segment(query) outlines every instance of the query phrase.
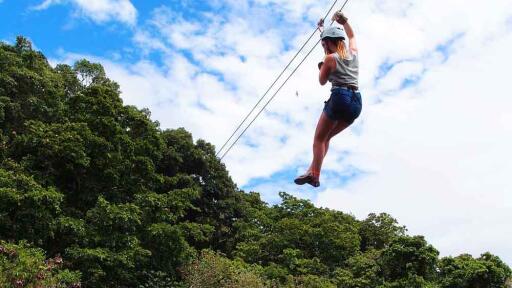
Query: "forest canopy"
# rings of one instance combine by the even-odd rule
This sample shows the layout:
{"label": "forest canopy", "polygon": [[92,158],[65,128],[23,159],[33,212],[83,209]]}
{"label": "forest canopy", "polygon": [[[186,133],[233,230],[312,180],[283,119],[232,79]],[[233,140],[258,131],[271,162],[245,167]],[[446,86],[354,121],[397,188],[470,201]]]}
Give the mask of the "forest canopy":
{"label": "forest canopy", "polygon": [[343,212],[316,207],[310,202],[282,192],[280,204],[270,205],[262,201],[259,194],[240,190],[216,155],[214,146],[203,140],[197,140],[185,129],[161,129],[158,122],[151,120],[149,110],[123,104],[119,85],[108,78],[102,65],[83,59],[71,66],[62,64],[52,67],[42,53],[34,50],[27,39],[19,37],[14,45],[0,43],[0,287],[345,287],[352,288],[431,287],[505,288],[512,271],[498,256],[486,252],[477,258],[466,254],[455,257],[439,257],[439,252],[421,236],[407,235],[407,229],[389,214],[372,214],[361,220]]}

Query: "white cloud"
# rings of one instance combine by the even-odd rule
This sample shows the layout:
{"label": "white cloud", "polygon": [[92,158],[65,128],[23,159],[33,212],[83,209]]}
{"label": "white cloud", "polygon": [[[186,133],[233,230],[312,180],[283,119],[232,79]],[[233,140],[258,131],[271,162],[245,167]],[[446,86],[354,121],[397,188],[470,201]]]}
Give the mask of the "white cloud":
{"label": "white cloud", "polygon": [[64,0],[45,0],[45,1],[36,6],[32,7],[32,9],[37,10],[44,10],[50,7],[50,6],[60,4],[64,2]]}
{"label": "white cloud", "polygon": [[75,7],[77,15],[90,19],[97,23],[104,23],[110,21],[117,21],[131,25],[135,25],[137,18],[137,11],[130,0],[47,0],[32,8],[36,10],[43,10],[47,9],[51,6],[61,4],[70,3]]}
{"label": "white cloud", "polygon": [[[358,145],[352,148],[349,163],[369,172],[368,176],[359,179],[340,189],[331,187],[316,198],[316,204],[352,212],[360,218],[374,211],[386,211],[395,216],[415,234],[425,234],[430,242],[440,249],[443,255],[467,252],[477,255],[488,250],[499,255],[510,264],[512,260],[510,246],[512,238],[508,221],[512,216],[512,186],[507,176],[512,170],[512,158],[508,148],[512,143],[512,123],[509,108],[512,102],[507,93],[508,72],[512,59],[506,55],[512,47],[512,34],[496,21],[495,25],[488,25],[486,30],[477,31],[468,29],[448,61],[428,69],[418,87],[405,90],[380,104],[367,107],[364,118],[364,131],[358,139]],[[392,69],[381,85],[377,85],[377,92],[396,82],[397,72]],[[482,23],[489,23],[493,14],[481,13]],[[451,27],[449,22],[444,21],[447,28]],[[498,5],[496,14],[502,7]]]}
{"label": "white cloud", "polygon": [[[511,234],[507,219],[512,218],[512,187],[508,179],[512,164],[509,148],[512,144],[512,100],[508,92],[508,70],[512,65],[509,53],[512,49],[511,19],[512,1],[498,0],[481,6],[478,1],[419,1],[366,0],[348,3],[347,13],[357,35],[361,61],[361,83],[364,105],[362,116],[352,128],[333,139],[324,167],[330,174],[322,179],[322,186],[328,188],[315,195],[305,188],[296,189],[279,181],[257,185],[263,194],[284,190],[313,199],[316,204],[351,212],[362,219],[370,212],[390,212],[414,234],[423,234],[444,255],[468,252],[476,255],[490,249],[512,265]],[[206,139],[219,147],[264,92],[313,29],[314,21],[324,14],[331,1],[261,0],[249,5],[247,1],[226,1],[229,8],[221,13],[200,15],[201,20],[185,19],[174,11],[164,8],[156,10],[151,23],[135,33],[134,40],[147,54],[154,50],[162,54],[164,64],[160,65],[145,61],[130,66],[100,59],[111,77],[121,84],[125,103],[150,108],[154,119],[159,120],[163,128],[185,127],[197,137]],[[252,179],[269,177],[279,171],[301,171],[309,165],[313,132],[329,88],[318,86],[316,64],[322,57],[322,51],[317,49],[227,157],[225,161],[235,181],[242,187]],[[333,183],[341,183],[333,175],[346,173],[352,167],[367,172],[341,187],[333,187]],[[415,84],[403,89],[407,79]]]}

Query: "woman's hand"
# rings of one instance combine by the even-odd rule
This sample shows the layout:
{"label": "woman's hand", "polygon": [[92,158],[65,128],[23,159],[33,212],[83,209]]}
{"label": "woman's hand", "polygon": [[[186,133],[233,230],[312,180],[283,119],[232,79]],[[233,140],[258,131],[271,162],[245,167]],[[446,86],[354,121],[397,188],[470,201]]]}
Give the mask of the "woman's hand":
{"label": "woman's hand", "polygon": [[338,23],[342,25],[344,25],[346,24],[348,19],[341,11],[337,11],[334,15],[333,14],[332,21],[336,21]]}
{"label": "woman's hand", "polygon": [[324,25],[324,19],[322,18],[318,21],[317,25],[317,29],[321,32],[322,32]]}

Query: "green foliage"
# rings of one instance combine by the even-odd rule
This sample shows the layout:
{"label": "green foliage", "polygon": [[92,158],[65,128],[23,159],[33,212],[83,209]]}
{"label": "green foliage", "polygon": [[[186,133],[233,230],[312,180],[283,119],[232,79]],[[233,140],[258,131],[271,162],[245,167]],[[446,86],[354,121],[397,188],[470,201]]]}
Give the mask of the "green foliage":
{"label": "green foliage", "polygon": [[63,195],[52,188],[45,189],[38,184],[32,177],[28,176],[20,171],[11,171],[19,167],[15,165],[10,167],[10,171],[0,168],[0,236],[2,239],[25,240],[35,243],[43,247],[48,248],[53,239],[57,224],[56,218],[61,214],[61,204],[63,200]]}
{"label": "green foliage", "polygon": [[397,221],[389,215],[385,213],[378,215],[371,213],[361,224],[360,228],[361,242],[361,250],[365,251],[369,249],[383,249],[388,247],[392,240],[396,239],[397,237],[405,235],[406,228],[402,226],[399,226]]}
{"label": "green foliage", "polygon": [[74,71],[81,84],[86,87],[92,85],[96,85],[101,84],[104,82],[108,82],[104,69],[100,64],[96,63],[92,63],[84,59],[76,62],[73,68]]}
{"label": "green foliage", "polygon": [[[420,236],[406,236],[406,229],[388,214],[371,214],[362,222],[343,212],[315,207],[310,201],[298,199],[284,192],[280,193],[281,203],[271,207],[262,201],[258,193],[245,193],[236,186],[225,167],[215,155],[215,147],[203,140],[196,140],[186,129],[163,130],[152,120],[150,111],[122,104],[119,85],[107,78],[104,67],[82,59],[72,66],[60,64],[52,68],[42,53],[33,50],[27,38],[19,37],[13,46],[0,43],[0,241],[0,287],[162,287],[337,287],[356,288],[381,287],[503,287],[512,272],[499,258],[490,254],[474,259],[467,255],[439,260],[437,251]],[[60,258],[61,254],[67,262],[56,265]]]}
{"label": "green foliage", "polygon": [[144,283],[139,285],[137,288],[186,288],[185,284],[179,282],[175,282],[172,277],[170,277],[167,273],[160,271],[151,271],[147,272],[142,272],[142,276],[144,279],[140,282]]}
{"label": "green foliage", "polygon": [[15,47],[18,52],[28,51],[32,51],[32,46],[31,42],[27,39],[21,36],[17,36],[16,40]]}
{"label": "green foliage", "polygon": [[153,262],[153,267],[165,271],[174,272],[176,267],[180,267],[188,262],[194,252],[185,239],[182,231],[179,226],[162,223],[151,225],[148,230],[148,237],[147,241],[153,254],[152,260]]}
{"label": "green foliage", "polygon": [[100,197],[96,206],[87,212],[86,221],[85,241],[79,246],[72,246],[66,250],[68,257],[81,267],[85,277],[95,285],[120,285],[132,286],[138,283],[137,277],[139,269],[147,265],[151,252],[143,247],[136,234],[141,228],[141,210],[133,204],[113,204]]}
{"label": "green foliage", "polygon": [[331,280],[321,277],[314,275],[307,275],[303,276],[295,277],[293,287],[302,288],[335,288],[338,287],[334,284],[333,284]]}
{"label": "green foliage", "polygon": [[352,257],[346,262],[345,267],[336,269],[334,273],[334,278],[338,287],[355,288],[376,287],[383,282],[383,278],[381,276],[381,269],[378,262],[381,252],[376,250],[372,250],[359,254]]}
{"label": "green foliage", "polygon": [[316,266],[317,273],[324,274],[341,264],[357,252],[360,245],[360,239],[357,228],[357,222],[353,217],[340,212],[324,209],[319,209],[313,206],[309,201],[297,199],[285,193],[281,193],[282,203],[267,211],[266,215],[256,215],[260,218],[254,224],[260,228],[260,237],[249,237],[238,244],[237,255],[247,261],[255,263],[278,263],[286,266],[297,274],[303,272],[291,267],[292,263],[300,263],[308,267]]}
{"label": "green foliage", "polygon": [[479,258],[475,259],[470,255],[461,255],[457,257],[447,257],[440,260],[439,267],[441,276],[440,287],[459,287],[463,288],[484,287],[495,288],[502,287],[512,275],[511,269],[497,257],[489,253],[481,254]]}
{"label": "green foliage", "polygon": [[383,251],[381,259],[384,277],[391,280],[407,279],[418,276],[426,280],[430,280],[435,279],[436,274],[436,266],[439,253],[435,248],[427,243],[423,236],[416,236],[412,237],[408,236],[401,236],[391,242],[390,246]]}
{"label": "green foliage", "polygon": [[10,156],[19,160],[24,167],[30,167],[31,174],[36,176],[39,182],[47,185],[52,184],[62,188],[69,188],[64,185],[72,185],[86,170],[90,164],[90,159],[87,152],[87,143],[99,142],[102,140],[95,137],[85,124],[80,124],[71,123],[63,124],[45,124],[41,122],[28,120],[30,121],[25,122],[26,132],[14,139]]}
{"label": "green foliage", "polygon": [[415,275],[408,275],[408,276],[404,278],[398,279],[394,281],[385,282],[383,285],[378,286],[378,288],[435,288],[439,287],[432,282],[430,282],[426,281],[423,277]]}
{"label": "green foliage", "polygon": [[45,256],[43,250],[38,248],[33,248],[24,241],[17,244],[8,243],[2,240],[0,243],[0,287],[10,288],[27,287],[54,287],[59,288],[76,287],[80,287],[80,273],[71,271],[65,268],[66,264],[60,256],[45,260]]}
{"label": "green foliage", "polygon": [[199,258],[188,265],[183,269],[185,283],[188,287],[207,288],[211,287],[228,288],[251,288],[264,287],[264,282],[253,268],[240,262],[229,260],[221,255],[204,249],[201,253]]}

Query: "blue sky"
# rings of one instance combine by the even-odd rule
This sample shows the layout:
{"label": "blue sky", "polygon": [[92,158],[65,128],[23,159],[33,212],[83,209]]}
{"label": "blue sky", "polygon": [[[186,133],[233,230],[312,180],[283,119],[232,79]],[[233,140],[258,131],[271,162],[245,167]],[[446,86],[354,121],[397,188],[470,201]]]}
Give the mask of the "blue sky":
{"label": "blue sky", "polygon": [[89,54],[101,57],[110,58],[123,57],[123,61],[134,62],[144,58],[158,60],[158,57],[150,58],[157,55],[144,55],[143,51],[137,48],[132,39],[135,31],[142,25],[146,25],[147,21],[152,18],[154,10],[160,7],[166,7],[188,19],[198,18],[199,13],[207,11],[222,11],[222,3],[213,7],[209,1],[164,1],[156,0],[134,1],[132,5],[136,5],[137,13],[135,25],[127,25],[114,17],[108,20],[99,22],[92,19],[79,7],[66,1],[60,4],[55,4],[43,10],[33,9],[45,1],[41,0],[4,0],[0,5],[0,15],[2,22],[0,29],[0,39],[12,42],[17,35],[23,35],[30,38],[38,48],[43,51],[49,57],[57,58],[62,50],[83,54]]}
{"label": "blue sky", "polygon": [[[135,33],[143,28],[148,32],[154,32],[155,28],[150,23],[158,9],[167,9],[172,12],[174,16],[178,16],[189,21],[203,21],[207,25],[208,19],[203,19],[204,15],[213,13],[223,21],[223,12],[240,8],[231,6],[221,1],[178,1],[174,0],[166,1],[157,0],[137,1],[132,1],[136,11],[135,22],[129,24],[120,20],[113,16],[106,20],[99,21],[73,1],[49,0],[52,4],[44,9],[37,9],[37,7],[46,1],[40,0],[26,0],[22,1],[4,0],[0,5],[0,15],[2,22],[0,29],[0,37],[6,41],[13,41],[17,35],[23,35],[28,37],[49,57],[58,57],[62,50],[82,54],[87,54],[114,59],[121,56],[124,62],[129,62],[133,63],[142,59],[150,59],[156,63],[161,60],[161,55],[154,53],[147,54],[134,43],[133,38]],[[254,26],[264,30],[268,24],[272,25],[283,16],[279,13],[266,13],[263,18],[259,17],[257,21],[265,20],[267,25],[261,26]],[[107,1],[89,1],[93,2],[109,2]],[[270,9],[265,12],[274,11]],[[186,55],[186,51],[181,51]]]}
{"label": "blue sky", "polygon": [[121,52],[124,48],[132,46],[131,41],[131,33],[130,28],[113,22],[102,25],[102,29],[98,29],[98,25],[90,20],[74,18],[69,8],[65,5],[57,5],[43,11],[37,11],[29,9],[41,3],[41,1],[13,1],[5,0],[0,7],[0,14],[3,24],[0,28],[1,39],[13,41],[17,35],[24,35],[30,38],[36,45],[40,49],[49,57],[56,57],[59,49],[63,49],[80,53],[88,53],[100,56],[108,57],[112,54]]}
{"label": "blue sky", "polygon": [[[498,0],[481,5],[477,0],[443,2],[442,9],[438,0],[354,0],[349,2],[345,11],[356,33],[360,57],[360,85],[363,96],[363,113],[356,123],[334,139],[324,164],[321,188],[297,187],[292,182],[294,176],[303,173],[311,159],[311,144],[316,123],[330,87],[317,84],[317,64],[324,55],[318,47],[224,160],[234,180],[244,189],[260,192],[264,200],[273,203],[278,201],[278,191],[285,191],[310,200],[317,205],[351,213],[360,219],[372,212],[387,212],[394,216],[414,234],[422,234],[445,255],[469,252],[477,256],[488,249],[512,264],[511,235],[508,221],[512,216],[512,187],[508,178],[512,167],[509,149],[512,144],[512,100],[507,93],[512,44],[512,1]],[[196,138],[202,138],[220,147],[314,29],[317,19],[323,16],[333,2],[325,0],[216,0],[212,1],[130,0],[2,0],[0,4],[0,40],[13,42],[18,34],[28,37],[53,63],[69,63],[84,58],[101,63],[111,78],[120,84],[124,103],[151,109],[153,120],[158,120],[163,128],[186,127]]]}

